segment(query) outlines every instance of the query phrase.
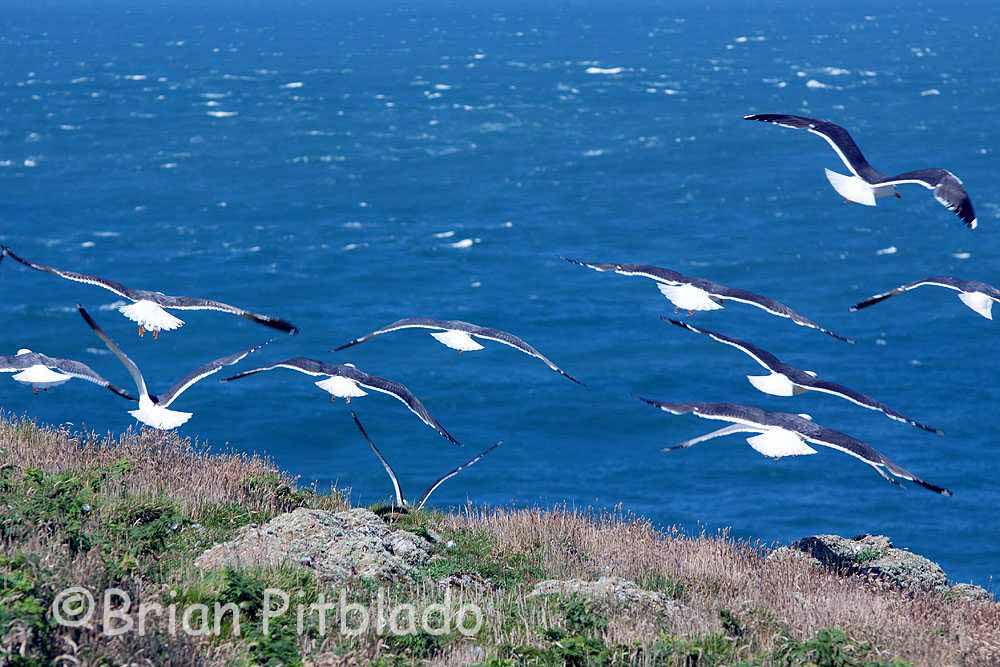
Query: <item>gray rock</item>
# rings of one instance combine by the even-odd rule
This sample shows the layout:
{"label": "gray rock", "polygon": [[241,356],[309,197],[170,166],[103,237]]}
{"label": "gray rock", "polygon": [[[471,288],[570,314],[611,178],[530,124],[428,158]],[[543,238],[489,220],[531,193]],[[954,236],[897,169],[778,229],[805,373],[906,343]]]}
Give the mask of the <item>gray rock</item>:
{"label": "gray rock", "polygon": [[260,526],[247,526],[240,530],[233,540],[214,546],[203,553],[194,563],[203,570],[231,566],[277,566],[285,564],[297,564],[313,570],[321,580],[342,581],[358,577],[386,580],[413,579],[417,567],[430,559],[430,544],[422,538],[404,530],[394,530],[375,514],[365,509],[332,512],[302,508],[279,516]]}
{"label": "gray rock", "polygon": [[682,605],[663,593],[645,590],[639,587],[635,582],[617,577],[602,577],[595,581],[575,579],[563,580],[548,580],[539,582],[528,596],[530,598],[557,595],[565,596],[576,595],[597,601],[605,602],[617,606],[640,605],[667,610],[679,609]]}
{"label": "gray rock", "polygon": [[480,593],[485,593],[497,590],[497,587],[493,583],[478,575],[471,573],[462,573],[447,576],[441,579],[436,582],[439,588],[443,590],[459,590]]}
{"label": "gray rock", "polygon": [[982,587],[977,585],[963,583],[951,586],[946,593],[947,596],[954,599],[979,602],[993,602],[994,600],[992,595],[989,591]]}
{"label": "gray rock", "polygon": [[788,547],[807,554],[824,566],[840,573],[858,575],[895,586],[907,591],[945,591],[948,586],[947,578],[940,566],[924,557],[906,550],[894,548],[889,538],[882,536],[863,535],[850,539],[835,535],[819,535],[801,539]]}

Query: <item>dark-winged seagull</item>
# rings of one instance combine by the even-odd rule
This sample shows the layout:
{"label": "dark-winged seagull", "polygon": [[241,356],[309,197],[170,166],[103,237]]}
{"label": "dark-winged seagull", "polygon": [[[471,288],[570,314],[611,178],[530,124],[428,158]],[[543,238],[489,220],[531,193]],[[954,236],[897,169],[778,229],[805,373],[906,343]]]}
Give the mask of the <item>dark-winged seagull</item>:
{"label": "dark-winged seagull", "polygon": [[341,397],[350,404],[351,399],[368,395],[361,387],[392,396],[401,402],[426,425],[434,429],[442,436],[454,444],[459,444],[457,440],[437,421],[417,398],[407,387],[397,382],[365,373],[352,364],[331,365],[317,360],[301,357],[295,357],[266,366],[247,370],[222,380],[229,382],[262,372],[278,369],[287,369],[315,377],[325,377],[313,384],[331,395],[331,401]]}
{"label": "dark-winged seagull", "polygon": [[400,330],[416,328],[434,330],[430,335],[440,343],[459,352],[477,351],[485,348],[472,338],[478,338],[504,344],[542,361],[553,371],[578,384],[583,384],[578,380],[565,372],[535,348],[511,333],[497,329],[485,327],[458,320],[440,320],[428,318],[404,318],[337,347],[334,351],[339,351],[365,342],[375,337]]}
{"label": "dark-winged seagull", "polygon": [[93,383],[131,401],[138,400],[122,389],[109,382],[84,363],[67,359],[49,357],[43,354],[35,353],[28,349],[21,349],[13,356],[0,356],[0,373],[14,373],[12,379],[23,384],[30,385],[35,393],[58,386],[75,378]]}
{"label": "dark-winged seagull", "polygon": [[958,298],[968,307],[983,317],[992,320],[992,307],[995,302],[1000,301],[1000,290],[983,282],[967,280],[946,276],[936,276],[927,278],[902,285],[888,292],[875,295],[851,307],[849,311],[854,312],[881,302],[896,295],[924,286],[936,286],[954,290],[958,292]]}
{"label": "dark-winged seagull", "polygon": [[810,391],[825,393],[845,399],[864,408],[881,412],[889,418],[943,436],[942,431],[909,418],[886,405],[866,395],[839,384],[819,379],[814,371],[802,370],[785,363],[769,352],[746,341],[730,337],[714,331],[698,328],[688,323],[664,317],[664,320],[692,332],[704,335],[717,342],[739,349],[771,373],[767,376],[746,376],[751,384],[762,393],[786,397],[798,395]]}
{"label": "dark-winged seagull", "polygon": [[[394,509],[402,509],[411,507],[404,495],[397,477],[387,460],[370,437],[355,411],[350,411],[356,425],[372,451],[380,462],[389,476],[394,489],[395,501]],[[429,498],[438,487],[446,481],[457,475],[463,470],[473,465],[502,444],[498,442],[434,481],[423,493],[413,508],[418,511],[423,508]]]}
{"label": "dark-winged seagull", "polygon": [[76,282],[101,287],[133,303],[118,308],[122,315],[136,323],[140,337],[147,331],[151,332],[154,339],[158,337],[160,331],[171,331],[183,326],[184,322],[166,310],[207,310],[223,312],[239,316],[265,326],[290,334],[298,333],[297,327],[285,320],[244,310],[234,306],[213,300],[180,296],[169,296],[160,292],[132,289],[117,282],[89,275],[67,271],[32,262],[17,255],[5,246],[0,246],[0,255],[5,255],[30,268]]}
{"label": "dark-winged seagull", "polygon": [[705,419],[730,422],[731,425],[664,450],[669,451],[690,447],[714,438],[746,432],[759,434],[746,439],[752,448],[767,457],[776,459],[788,456],[809,455],[817,453],[807,443],[831,448],[849,455],[869,465],[882,477],[891,483],[899,485],[891,476],[910,481],[933,492],[948,496],[952,495],[951,491],[923,480],[897,465],[866,443],[845,434],[816,424],[809,416],[767,411],[752,407],[727,403],[669,403],[640,397],[641,401],[674,415],[692,414]]}
{"label": "dark-winged seagull", "polygon": [[843,127],[828,121],[794,115],[776,114],[754,114],[745,116],[744,120],[759,121],[795,129],[804,129],[825,139],[832,147],[853,175],[847,176],[825,169],[826,176],[835,190],[846,200],[869,206],[875,206],[877,198],[898,195],[894,186],[908,184],[920,185],[932,191],[935,200],[959,217],[971,229],[975,229],[978,224],[973,205],[960,179],[949,171],[938,168],[921,169],[892,176],[887,176],[872,167],[850,135]]}
{"label": "dark-winged seagull", "polygon": [[222,367],[235,364],[263,346],[255,346],[234,354],[214,360],[199,367],[174,384],[164,395],[150,395],[143,377],[138,367],[99,326],[83,307],[77,306],[79,313],[95,333],[126,368],[136,385],[139,395],[139,409],[128,412],[138,421],[159,430],[172,430],[184,424],[192,417],[192,413],[169,410],[170,406],[182,393],[201,380],[219,371]]}
{"label": "dark-winged seagull", "polygon": [[601,272],[613,272],[620,275],[641,277],[653,280],[661,293],[678,309],[687,310],[691,315],[696,311],[723,309],[722,301],[729,300],[754,306],[776,316],[789,319],[797,325],[816,330],[842,341],[850,343],[854,341],[824,328],[780,302],[745,290],[728,287],[702,278],[690,277],[669,269],[642,264],[596,263],[566,258],[569,262]]}

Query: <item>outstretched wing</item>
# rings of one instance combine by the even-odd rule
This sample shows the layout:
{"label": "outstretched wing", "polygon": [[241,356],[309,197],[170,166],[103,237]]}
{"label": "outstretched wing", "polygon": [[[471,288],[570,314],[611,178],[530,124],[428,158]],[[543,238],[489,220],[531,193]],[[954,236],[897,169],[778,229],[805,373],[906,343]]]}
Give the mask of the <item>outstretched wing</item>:
{"label": "outstretched wing", "polygon": [[355,411],[351,410],[351,414],[357,427],[366,441],[372,451],[378,459],[389,476],[394,489],[395,497],[395,502],[398,507],[402,507],[407,505],[397,478],[391,466],[370,437]]}
{"label": "outstretched wing", "polygon": [[137,366],[98,325],[84,308],[78,304],[77,307],[78,311],[88,325],[125,367],[131,376],[137,387],[140,397],[144,396],[148,396],[148,391],[140,370]]}
{"label": "outstretched wing", "polygon": [[717,298],[731,300],[760,308],[773,315],[789,319],[797,325],[816,330],[846,343],[854,343],[853,339],[843,336],[825,328],[787,306],[770,298],[742,289],[732,288],[707,281],[698,280],[695,284]]}
{"label": "outstretched wing", "polygon": [[497,342],[514,348],[545,363],[549,368],[575,383],[583,385],[583,383],[560,368],[535,348],[520,338],[508,332],[497,329],[484,327],[474,327],[470,334],[477,337]]}
{"label": "outstretched wing", "polygon": [[730,346],[740,350],[752,358],[760,365],[768,370],[775,371],[784,365],[776,356],[746,341],[730,337],[723,334],[706,329],[701,329],[682,321],[662,316],[663,320],[690,331],[704,335],[716,341]]}
{"label": "outstretched wing", "polygon": [[908,417],[880,402],[864,394],[837,383],[815,379],[803,380],[804,386],[813,390],[841,397],[864,408],[881,412],[891,419],[940,435],[944,435],[941,430],[924,424]]}
{"label": "outstretched wing", "polygon": [[945,488],[926,481],[894,463],[884,455],[866,443],[834,430],[807,421],[795,430],[807,441],[813,444],[825,446],[849,455],[866,463],[871,466],[883,477],[892,482],[887,474],[912,482],[926,489],[945,496],[951,496],[952,492]]}
{"label": "outstretched wing", "polygon": [[19,256],[3,245],[1,255],[10,257],[23,265],[35,270],[48,273],[71,281],[100,287],[110,291],[123,298],[134,300],[134,291],[117,282],[90,275],[63,270],[30,261]]}
{"label": "outstretched wing", "polygon": [[938,168],[925,169],[907,172],[883,179],[880,183],[886,185],[916,184],[932,190],[934,197],[939,203],[959,217],[970,229],[976,229],[978,222],[972,202],[961,180],[956,176],[947,170]]}
{"label": "outstretched wing", "polygon": [[600,272],[612,272],[621,275],[643,277],[662,283],[675,286],[690,282],[690,278],[673,270],[648,265],[634,264],[602,263],[587,262],[569,258],[563,258],[568,262]]}
{"label": "outstretched wing", "polygon": [[386,326],[354,339],[335,348],[334,351],[339,351],[368,341],[375,337],[392,332],[404,329],[415,328],[442,330],[446,329],[445,322],[428,318],[404,318]]}
{"label": "outstretched wing", "polygon": [[337,375],[351,379],[359,385],[372,390],[392,396],[401,402],[422,421],[427,425],[435,430],[442,436],[454,444],[459,444],[457,440],[437,421],[410,390],[400,383],[366,373],[352,366],[343,365],[337,366],[333,375]]}
{"label": "outstretched wing", "polygon": [[222,379],[221,381],[226,382],[237,380],[251,375],[276,369],[287,369],[296,371],[311,376],[330,376],[336,374],[337,367],[315,360],[302,357],[295,357],[270,365],[247,370]]}
{"label": "outstretched wing", "polygon": [[479,461],[485,456],[494,450],[501,446],[502,442],[497,442],[471,459],[453,469],[433,482],[425,491],[420,498],[416,506],[417,510],[421,510],[433,493],[441,484],[457,475],[463,470],[473,465]]}
{"label": "outstretched wing", "polygon": [[944,276],[937,276],[911,282],[907,283],[887,292],[874,295],[856,304],[850,308],[851,313],[879,303],[887,299],[922,286],[936,286],[963,292],[963,282],[955,278]]}
{"label": "outstretched wing", "polygon": [[202,365],[174,384],[165,394],[158,396],[158,403],[164,407],[168,407],[186,390],[201,380],[218,372],[221,368],[238,363],[254,352],[271,342],[270,340],[262,344],[254,346],[231,355],[225,356]]}
{"label": "outstretched wing", "polygon": [[801,116],[781,114],[754,114],[743,116],[745,120],[764,122],[794,129],[804,129],[826,140],[853,174],[872,184],[884,176],[871,166],[847,130],[836,124],[828,121]]}
{"label": "outstretched wing", "polygon": [[54,358],[39,354],[37,355],[43,364],[49,367],[57,369],[66,375],[93,383],[131,401],[138,400],[127,392],[106,380],[86,364],[73,360],[58,358]]}
{"label": "outstretched wing", "polygon": [[177,297],[164,295],[157,293],[154,300],[162,307],[179,310],[209,310],[236,315],[265,326],[293,335],[298,333],[298,328],[288,321],[278,318],[245,310],[241,308],[224,303],[208,299],[188,297]]}

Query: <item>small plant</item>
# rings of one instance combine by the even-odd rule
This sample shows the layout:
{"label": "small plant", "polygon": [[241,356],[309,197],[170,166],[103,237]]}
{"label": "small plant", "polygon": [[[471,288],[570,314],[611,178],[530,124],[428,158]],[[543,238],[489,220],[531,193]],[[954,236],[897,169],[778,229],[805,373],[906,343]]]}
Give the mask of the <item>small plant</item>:
{"label": "small plant", "polygon": [[865,564],[877,560],[882,557],[882,551],[875,547],[869,546],[863,549],[856,554],[853,559],[856,564]]}

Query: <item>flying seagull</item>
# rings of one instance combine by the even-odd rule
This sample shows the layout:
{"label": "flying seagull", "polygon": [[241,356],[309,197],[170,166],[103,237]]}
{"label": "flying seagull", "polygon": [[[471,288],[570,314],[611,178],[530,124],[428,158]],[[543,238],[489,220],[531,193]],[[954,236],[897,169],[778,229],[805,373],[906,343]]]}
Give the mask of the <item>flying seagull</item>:
{"label": "flying seagull", "polygon": [[911,171],[888,177],[870,165],[848,132],[842,127],[831,122],[807,117],[779,114],[754,114],[745,116],[745,120],[760,121],[795,129],[804,129],[825,139],[833,148],[850,171],[852,176],[844,175],[825,169],[826,176],[833,188],[846,200],[869,206],[875,206],[877,198],[892,196],[899,197],[895,185],[916,184],[933,191],[934,199],[959,217],[971,229],[975,229],[978,223],[972,203],[960,179],[945,169],[933,168]]}
{"label": "flying seagull", "polygon": [[[392,483],[395,496],[395,502],[393,509],[398,510],[412,507],[405,498],[397,477],[392,468],[381,452],[370,437],[356,413],[352,409],[351,413],[357,427],[373,452],[385,469]],[[416,504],[412,506],[417,511],[421,510],[427,502],[429,498],[438,487],[446,481],[457,475],[463,470],[473,465],[502,444],[498,442],[434,481],[422,494]]]}
{"label": "flying seagull", "polygon": [[1000,290],[986,283],[945,276],[935,276],[902,285],[888,292],[875,295],[851,307],[849,311],[854,312],[876,304],[896,295],[924,286],[936,286],[958,291],[958,298],[968,307],[983,317],[992,320],[992,307],[995,302],[1000,301]]}
{"label": "flying seagull", "polygon": [[749,445],[764,456],[776,459],[787,456],[809,455],[817,453],[808,443],[831,448],[856,458],[871,466],[878,474],[891,483],[900,484],[891,477],[903,479],[945,496],[952,496],[952,491],[925,481],[894,463],[869,445],[850,436],[814,423],[809,416],[767,411],[752,407],[727,403],[668,403],[640,397],[642,401],[671,414],[692,414],[705,419],[728,422],[732,425],[663,450],[668,451],[690,447],[708,440],[736,433],[757,433],[746,439]]}
{"label": "flying seagull", "polygon": [[442,436],[454,444],[459,444],[457,440],[437,421],[410,390],[402,384],[383,378],[365,373],[351,364],[332,365],[317,360],[301,357],[295,357],[266,366],[247,370],[222,380],[227,382],[236,380],[262,372],[281,368],[292,370],[312,376],[326,378],[313,383],[331,395],[331,401],[341,397],[348,403],[354,398],[368,395],[361,387],[392,396],[401,402],[426,425],[434,429]]}
{"label": "flying seagull", "polygon": [[568,374],[532,346],[513,334],[501,330],[480,326],[459,320],[441,320],[426,318],[404,318],[337,347],[334,351],[340,351],[355,345],[363,343],[377,336],[405,329],[427,329],[435,331],[431,336],[440,343],[459,352],[477,351],[485,348],[472,338],[475,338],[497,342],[514,348],[545,363],[549,368],[575,383],[582,384],[579,380]]}
{"label": "flying seagull", "polygon": [[172,430],[184,424],[192,417],[192,413],[169,410],[170,406],[182,393],[201,380],[219,371],[222,367],[232,365],[242,360],[262,346],[258,345],[237,353],[214,360],[199,367],[174,384],[166,393],[158,396],[150,394],[139,368],[98,325],[84,308],[78,305],[79,313],[95,333],[126,368],[136,385],[139,395],[139,409],[128,412],[138,421],[159,430]]}
{"label": "flying seagull", "polygon": [[739,349],[771,373],[767,376],[746,376],[751,384],[762,393],[786,397],[798,395],[810,391],[825,393],[845,399],[864,408],[881,412],[889,418],[943,436],[942,431],[911,419],[880,402],[866,395],[839,384],[819,379],[814,371],[804,371],[784,363],[774,355],[748,342],[706,329],[701,329],[682,321],[666,318],[661,318],[677,326],[708,337],[717,342]]}
{"label": "flying seagull", "polygon": [[35,353],[28,349],[21,349],[13,356],[0,356],[0,372],[13,373],[12,379],[23,384],[30,385],[35,393],[58,386],[75,378],[93,383],[131,401],[138,400],[122,389],[112,384],[83,363],[73,360],[49,357],[43,354]]}
{"label": "flying seagull", "polygon": [[672,270],[648,265],[609,263],[595,263],[566,258],[569,262],[601,272],[613,272],[620,275],[641,277],[653,280],[662,294],[678,309],[683,309],[692,314],[696,311],[723,309],[722,301],[730,300],[760,308],[773,315],[788,319],[798,325],[816,330],[842,341],[850,343],[854,341],[824,328],[785,305],[764,296],[740,289],[732,288],[701,278],[689,277]]}
{"label": "flying seagull", "polygon": [[155,340],[161,331],[171,331],[183,326],[184,322],[166,310],[210,310],[233,314],[274,329],[291,334],[299,333],[297,327],[284,320],[247,311],[240,308],[216,301],[206,299],[178,296],[169,296],[160,292],[132,289],[117,282],[98,277],[59,269],[29,261],[17,255],[6,246],[0,246],[0,257],[7,256],[32,269],[52,274],[70,281],[101,287],[133,303],[118,308],[122,315],[137,323],[140,337],[149,330]]}

